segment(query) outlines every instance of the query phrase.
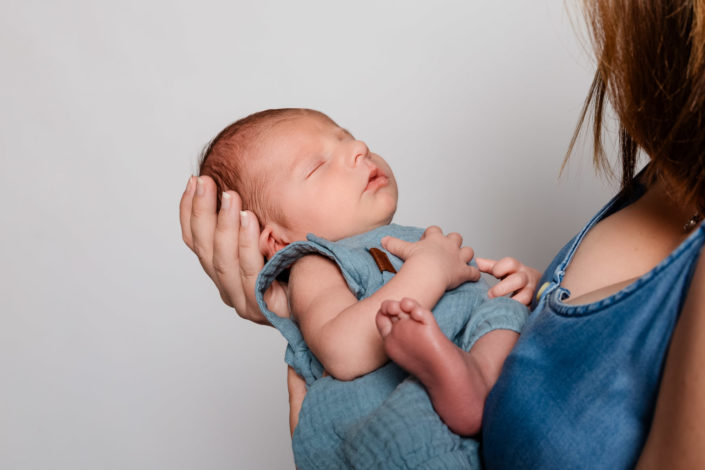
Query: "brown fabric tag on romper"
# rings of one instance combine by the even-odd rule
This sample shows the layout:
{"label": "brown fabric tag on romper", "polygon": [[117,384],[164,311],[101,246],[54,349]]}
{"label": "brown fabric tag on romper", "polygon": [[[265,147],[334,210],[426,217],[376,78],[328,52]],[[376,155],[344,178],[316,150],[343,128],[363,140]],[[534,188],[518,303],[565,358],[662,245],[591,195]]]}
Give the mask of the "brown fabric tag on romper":
{"label": "brown fabric tag on romper", "polygon": [[382,272],[387,271],[396,274],[397,272],[393,266],[387,255],[381,250],[373,247],[374,248],[369,248],[369,251],[376,263],[381,273]]}

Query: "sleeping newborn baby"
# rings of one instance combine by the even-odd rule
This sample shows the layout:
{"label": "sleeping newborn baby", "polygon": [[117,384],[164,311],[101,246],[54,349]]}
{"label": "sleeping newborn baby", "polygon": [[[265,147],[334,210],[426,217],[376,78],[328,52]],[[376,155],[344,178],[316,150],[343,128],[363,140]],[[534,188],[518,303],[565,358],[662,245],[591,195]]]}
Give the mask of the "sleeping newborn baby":
{"label": "sleeping newborn baby", "polygon": [[[227,126],[206,148],[199,172],[212,177],[220,191],[237,190],[243,201],[243,207],[255,213],[261,225],[260,249],[268,261],[257,279],[257,298],[263,314],[289,341],[285,360],[306,380],[307,392],[292,442],[297,469],[383,466],[387,468],[479,468],[477,442],[469,437],[479,432],[484,402],[527,316],[526,307],[508,298],[488,299],[477,269],[470,264],[473,254],[457,233],[444,236],[438,227],[423,229],[390,224],[397,206],[397,185],[387,162],[321,112],[305,109],[276,109],[256,113]],[[287,276],[291,318],[280,318],[267,308],[263,294],[277,277]]]}

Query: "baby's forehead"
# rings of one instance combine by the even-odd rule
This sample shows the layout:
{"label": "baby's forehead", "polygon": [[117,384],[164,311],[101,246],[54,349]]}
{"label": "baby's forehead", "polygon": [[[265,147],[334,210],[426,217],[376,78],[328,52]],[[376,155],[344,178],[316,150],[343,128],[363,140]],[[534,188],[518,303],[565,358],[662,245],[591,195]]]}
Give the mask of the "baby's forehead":
{"label": "baby's forehead", "polygon": [[314,116],[300,116],[280,120],[263,131],[257,144],[258,150],[266,160],[275,160],[279,161],[288,160],[311,151],[315,151],[327,138],[342,138],[346,136],[351,136],[349,132],[343,129],[333,122],[325,118],[313,115]]}
{"label": "baby's forehead", "polygon": [[327,116],[310,113],[309,114],[286,116],[271,122],[269,126],[265,129],[265,133],[272,137],[294,138],[302,136],[311,136],[318,135],[322,137],[327,134],[333,134],[341,132],[348,133]]}

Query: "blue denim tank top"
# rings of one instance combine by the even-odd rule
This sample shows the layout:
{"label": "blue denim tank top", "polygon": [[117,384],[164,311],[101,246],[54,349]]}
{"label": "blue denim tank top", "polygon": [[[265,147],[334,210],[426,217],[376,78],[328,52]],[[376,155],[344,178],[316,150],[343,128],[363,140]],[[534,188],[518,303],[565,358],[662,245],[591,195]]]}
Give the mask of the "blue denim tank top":
{"label": "blue denim tank top", "polygon": [[561,284],[568,265],[586,233],[600,220],[632,202],[643,194],[644,188],[630,198],[616,197],[592,219],[582,231],[561,250],[543,275],[533,312],[513,351],[507,358],[501,376],[489,396],[484,410],[482,451],[486,468],[595,469],[631,468],[636,464],[649,430],[669,342],[686,296],[699,254],[705,241],[705,223],[692,232],[682,244],[653,269],[619,292],[597,302],[581,305],[569,305],[562,302],[571,294]]}

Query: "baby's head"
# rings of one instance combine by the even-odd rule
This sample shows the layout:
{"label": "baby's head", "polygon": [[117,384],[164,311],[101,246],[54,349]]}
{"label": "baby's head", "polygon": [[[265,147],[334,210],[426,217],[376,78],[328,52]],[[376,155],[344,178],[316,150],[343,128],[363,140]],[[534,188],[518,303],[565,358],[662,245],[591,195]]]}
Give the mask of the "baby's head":
{"label": "baby's head", "polygon": [[337,240],[362,233],[389,223],[396,209],[397,199],[397,187],[390,167],[380,156],[370,152],[365,143],[358,140],[323,113],[313,110],[292,108],[261,111],[231,124],[218,134],[204,151],[200,166],[200,174],[213,177],[218,190],[219,205],[222,192],[229,189],[240,193],[244,210],[250,210],[257,216],[261,227],[260,249],[265,256],[270,257],[277,251],[293,241],[304,239],[309,232],[330,240]]}

